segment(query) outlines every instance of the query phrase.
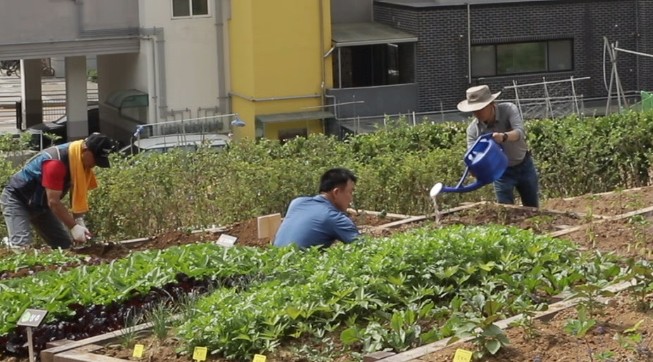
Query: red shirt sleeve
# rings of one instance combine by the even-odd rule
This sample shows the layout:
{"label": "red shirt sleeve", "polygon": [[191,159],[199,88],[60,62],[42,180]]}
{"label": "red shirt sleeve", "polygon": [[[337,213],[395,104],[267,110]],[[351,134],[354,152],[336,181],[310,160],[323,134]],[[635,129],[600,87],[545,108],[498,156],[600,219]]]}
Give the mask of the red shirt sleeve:
{"label": "red shirt sleeve", "polygon": [[65,179],[67,172],[66,166],[62,161],[58,160],[45,160],[42,166],[42,186],[48,189],[59,191],[63,191]]}

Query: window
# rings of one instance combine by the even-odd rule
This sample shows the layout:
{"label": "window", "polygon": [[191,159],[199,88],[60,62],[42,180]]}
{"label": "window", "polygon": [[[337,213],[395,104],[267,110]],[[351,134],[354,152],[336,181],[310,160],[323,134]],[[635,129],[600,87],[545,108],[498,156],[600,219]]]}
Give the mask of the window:
{"label": "window", "polygon": [[550,41],[542,41],[472,46],[471,52],[472,62],[472,77],[489,76],[495,76],[541,72],[552,72],[573,70],[573,40],[552,40]]}
{"label": "window", "polygon": [[308,133],[306,128],[292,128],[290,129],[285,129],[279,130],[278,135],[279,141],[281,141],[281,143],[284,143],[291,139],[298,137],[304,137],[304,138],[308,136]]}
{"label": "window", "polygon": [[209,14],[208,9],[208,0],[172,0],[173,13],[173,17],[183,17],[200,16],[204,16]]}
{"label": "window", "polygon": [[337,56],[333,57],[334,67],[334,85],[339,88],[364,87],[411,83],[414,83],[415,56],[414,43],[389,43],[380,44],[344,47],[337,48]]}

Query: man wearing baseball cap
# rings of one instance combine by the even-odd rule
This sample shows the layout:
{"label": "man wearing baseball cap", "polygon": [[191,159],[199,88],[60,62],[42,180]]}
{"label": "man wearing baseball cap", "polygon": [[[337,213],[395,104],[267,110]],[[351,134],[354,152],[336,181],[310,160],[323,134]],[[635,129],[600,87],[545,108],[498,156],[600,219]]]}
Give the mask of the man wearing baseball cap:
{"label": "man wearing baseball cap", "polygon": [[514,204],[514,189],[518,191],[524,206],[539,207],[538,192],[538,175],[526,141],[526,134],[523,120],[518,109],[515,104],[509,102],[495,103],[495,100],[502,92],[492,93],[487,85],[479,85],[466,90],[466,99],[460,102],[457,107],[461,112],[472,112],[475,117],[467,129],[467,144],[469,150],[481,135],[491,134],[494,141],[501,145],[508,159],[508,166],[502,177],[493,183],[498,203],[509,204]]}
{"label": "man wearing baseball cap", "polygon": [[[88,191],[96,188],[97,184],[93,168],[97,166],[105,168],[110,167],[109,154],[115,150],[115,142],[103,134],[93,133],[85,139],[47,148],[28,160],[24,167],[12,176],[0,196],[0,203],[8,232],[7,245],[13,249],[25,249],[32,244],[32,225],[51,248],[69,248],[73,243],[78,244],[86,242],[92,236],[84,223],[83,216],[88,210]],[[61,200],[70,189],[71,208],[66,207]]]}

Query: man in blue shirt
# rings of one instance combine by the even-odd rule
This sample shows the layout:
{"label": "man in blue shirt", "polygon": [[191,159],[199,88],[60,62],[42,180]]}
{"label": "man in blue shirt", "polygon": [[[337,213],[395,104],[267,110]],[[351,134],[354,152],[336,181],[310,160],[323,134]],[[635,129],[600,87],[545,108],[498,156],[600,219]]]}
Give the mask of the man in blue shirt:
{"label": "man in blue shirt", "polygon": [[275,237],[274,246],[281,247],[294,244],[303,249],[314,246],[329,247],[337,240],[347,243],[354,241],[360,234],[354,223],[345,212],[352,201],[357,178],[350,170],[342,168],[335,168],[327,171],[323,174],[320,181],[319,194],[312,197],[298,197],[291,201],[285,217]]}

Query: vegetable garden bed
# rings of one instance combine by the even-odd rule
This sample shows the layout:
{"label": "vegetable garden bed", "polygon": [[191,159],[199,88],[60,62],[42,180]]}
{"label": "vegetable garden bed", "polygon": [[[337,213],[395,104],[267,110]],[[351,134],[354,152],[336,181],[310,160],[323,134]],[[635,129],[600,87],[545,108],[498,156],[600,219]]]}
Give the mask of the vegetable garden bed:
{"label": "vegetable garden bed", "polygon": [[[173,337],[178,336],[198,346],[203,345],[232,359],[244,360],[248,349],[265,349],[268,343],[274,343],[276,352],[266,353],[272,361],[327,360],[350,360],[356,358],[355,354],[342,352],[343,344],[356,351],[377,349],[388,343],[402,350],[429,340],[441,339],[473,309],[501,302],[501,308],[496,307],[496,317],[512,315],[521,311],[520,307],[536,298],[545,299],[568,286],[582,280],[589,272],[568,243],[553,239],[535,236],[531,233],[502,227],[474,228],[456,226],[445,229],[421,229],[364,244],[332,248],[326,253],[315,252],[285,256],[275,270],[284,274],[290,272],[284,269],[291,266],[296,280],[277,279],[262,283],[240,293],[219,290],[198,301],[191,316],[182,317],[186,322],[175,328],[172,335],[131,341],[148,345],[148,360],[189,360],[189,356],[163,355],[163,351],[174,351],[183,346]],[[563,263],[568,277],[541,276],[541,267],[552,268],[559,262]],[[122,356],[131,353],[129,348],[121,350],[111,347],[100,352]],[[514,275],[523,275],[524,281],[514,280]],[[274,337],[275,332],[287,336],[281,339]],[[413,266],[423,262],[419,270]],[[605,265],[613,263],[605,258]],[[216,357],[215,361],[229,360]],[[265,322],[272,317],[274,322]]]}
{"label": "vegetable garden bed", "polygon": [[[191,232],[174,231],[154,236],[118,242],[100,243],[94,243],[81,247],[65,251],[53,251],[46,247],[32,249],[25,253],[16,254],[5,248],[0,248],[0,280],[28,276],[41,271],[63,271],[83,265],[91,266],[108,262],[125,257],[132,252],[147,250],[163,250],[175,246],[216,241],[222,233],[237,237],[238,245],[264,248],[270,246],[270,238],[259,239],[257,231],[257,219],[253,218],[245,221],[235,223],[226,227],[205,231],[199,230]],[[397,220],[405,219],[409,216],[393,214],[388,215],[376,212],[364,211],[352,211],[351,216],[357,224],[363,228],[367,229]]]}
{"label": "vegetable garden bed", "polygon": [[[622,221],[627,219],[605,221],[601,216],[590,212],[583,214],[583,206],[579,206],[576,213],[557,210],[535,210],[527,208],[511,207],[506,207],[500,206],[490,203],[480,203],[458,208],[455,212],[444,213],[441,219],[442,225],[451,225],[455,224],[470,225],[485,225],[494,223],[508,225],[512,225],[517,227],[531,230],[536,233],[542,234],[549,233],[557,235],[568,232],[569,237],[564,236],[562,237],[581,243],[573,233],[582,234],[585,226],[591,223],[591,230],[597,230],[597,225],[603,225],[610,230],[614,227],[623,227],[632,228],[632,222]],[[300,339],[303,350],[299,349],[297,345],[288,344],[293,338],[287,339],[283,339],[280,345],[280,352],[269,354],[270,358],[268,360],[282,360],[286,361],[297,360],[346,360],[360,358],[361,354],[364,354],[363,347],[366,343],[372,343],[369,341],[365,342],[363,337],[357,333],[371,332],[368,327],[364,330],[352,330],[345,321],[341,321],[332,331],[326,330],[322,331],[322,338],[329,338],[328,343],[324,341],[319,341],[314,335]],[[380,239],[368,240],[372,242],[386,243],[388,238],[393,239],[396,234],[399,238],[403,237],[401,232],[412,229],[417,227],[424,226],[433,231],[430,233],[437,233],[439,225],[434,225],[433,216],[426,215],[421,217],[415,217],[397,218],[393,223],[389,217],[386,221],[391,223],[369,228],[371,235],[386,235],[387,238],[382,237]],[[173,335],[171,339],[164,339],[160,340],[154,337],[138,340],[148,345],[157,346],[156,348],[161,352],[156,354],[162,356],[162,361],[168,361],[177,359],[186,361],[190,360],[190,356],[186,355],[180,356],[174,353],[164,358],[164,346],[169,346],[169,351],[174,351],[181,346],[177,338]],[[421,333],[417,333],[421,336],[428,335],[427,330],[432,332],[430,337],[418,342],[417,345],[428,342],[429,338],[440,337],[441,339],[444,335],[437,335],[428,328],[440,325],[440,331],[447,326],[438,323],[444,323],[443,321],[437,322],[432,321],[428,323],[419,322]],[[108,349],[105,346],[104,353],[110,355],[114,354],[118,356],[123,357],[132,352],[130,348],[116,349]],[[537,299],[543,301],[550,300],[551,293],[539,288],[535,294],[527,294]],[[635,215],[630,215],[627,220],[634,220],[643,225],[650,221],[646,212]],[[255,299],[255,293],[242,295],[233,295],[227,292],[221,298],[237,298],[233,300],[239,300],[249,295]],[[256,240],[256,228],[247,228],[247,223],[243,223],[242,235],[246,235],[249,230]],[[263,246],[262,252],[264,253],[269,242],[257,240],[251,245]],[[246,240],[253,240],[236,233],[233,228],[229,231],[229,235],[239,236],[239,242]],[[199,240],[193,239],[199,235],[182,233],[180,234],[188,237],[187,241],[193,243]],[[476,270],[480,266],[494,270],[496,264],[484,264],[482,263],[476,266]],[[132,245],[148,249],[148,243],[152,247],[155,243],[148,241],[139,246],[136,242]],[[597,250],[609,250],[606,245],[599,243],[595,245]],[[344,345],[348,345],[347,350],[355,352],[354,353],[338,354],[344,347]],[[422,360],[440,360],[434,355],[430,357],[426,356],[419,358]],[[415,340],[401,347],[394,347],[400,349],[414,346]],[[601,204],[601,201],[594,198],[589,198],[593,205]],[[419,266],[426,262],[425,268],[428,268],[429,262],[420,257]],[[345,250],[345,247],[340,246],[336,248],[332,248],[335,254],[341,252],[339,249]],[[504,360],[523,360],[510,354],[510,359],[502,359]],[[291,323],[297,323],[296,318],[303,319],[299,316],[295,318],[291,318]],[[403,332],[405,339],[406,333],[411,334],[411,329],[407,329]],[[646,323],[641,323],[639,328],[648,328]],[[418,316],[423,306],[414,311]],[[450,361],[452,356],[447,356],[443,361]],[[217,361],[222,360],[218,357],[209,357]],[[342,341],[343,333],[347,342],[346,344]],[[181,244],[185,244],[177,239],[171,243],[177,242]],[[543,345],[541,341],[535,344],[541,347]],[[209,237],[215,239],[217,235],[213,234]],[[610,331],[617,331],[619,327],[615,327]],[[390,328],[390,332],[385,332],[392,336],[392,328]],[[385,225],[392,225],[392,228],[383,227]],[[308,332],[305,331],[299,334],[303,336]],[[495,258],[501,258],[504,256],[495,255]],[[263,284],[272,282],[267,279]],[[366,274],[361,271],[359,277]],[[268,288],[263,285],[256,288]],[[623,305],[627,305],[622,301],[617,301]],[[436,263],[439,259],[434,259],[432,262]],[[270,290],[275,290],[280,287],[277,286]],[[392,240],[389,242],[397,244],[397,242]],[[306,322],[310,328],[312,323]],[[363,338],[357,342],[355,338]],[[148,359],[156,359],[153,355]],[[377,215],[376,217],[382,219],[386,219]],[[391,319],[386,322],[391,325]],[[219,355],[223,353],[216,349]],[[369,226],[375,225],[370,221]],[[494,262],[494,260],[487,260],[487,262]],[[456,256],[463,255],[457,252]],[[207,298],[216,298],[209,295]],[[580,201],[575,205],[581,205]],[[371,215],[367,215],[368,221]],[[609,259],[606,263],[612,263]],[[512,349],[510,353],[516,353]],[[518,336],[513,339],[519,340]],[[418,238],[425,237],[417,235]],[[392,233],[387,231],[392,229]],[[498,357],[497,361],[502,360]],[[588,235],[586,231],[584,235]],[[388,284],[387,280],[384,284]],[[506,316],[510,316],[509,312]],[[550,359],[542,359],[545,361]],[[516,333],[511,330],[511,333]]]}
{"label": "vegetable garden bed", "polygon": [[[482,359],[487,362],[526,361],[577,361],[581,362],[598,361],[653,361],[652,345],[653,322],[650,317],[650,311],[639,308],[632,294],[626,291],[617,296],[609,299],[599,315],[595,316],[592,323],[584,320],[586,330],[580,328],[576,334],[571,328],[580,322],[578,307],[574,306],[553,314],[548,318],[534,320],[532,335],[523,328],[514,327],[507,330],[507,335],[511,343],[500,354]],[[451,362],[457,349],[473,350],[474,346],[470,342],[449,347],[437,352],[419,357],[414,361],[443,362]],[[391,358],[385,362],[393,362]]]}
{"label": "vegetable garden bed", "polygon": [[653,205],[653,186],[649,186],[602,193],[590,194],[576,197],[566,198],[555,198],[547,200],[543,202],[543,208],[596,215],[613,216],[619,215],[638,210]]}

